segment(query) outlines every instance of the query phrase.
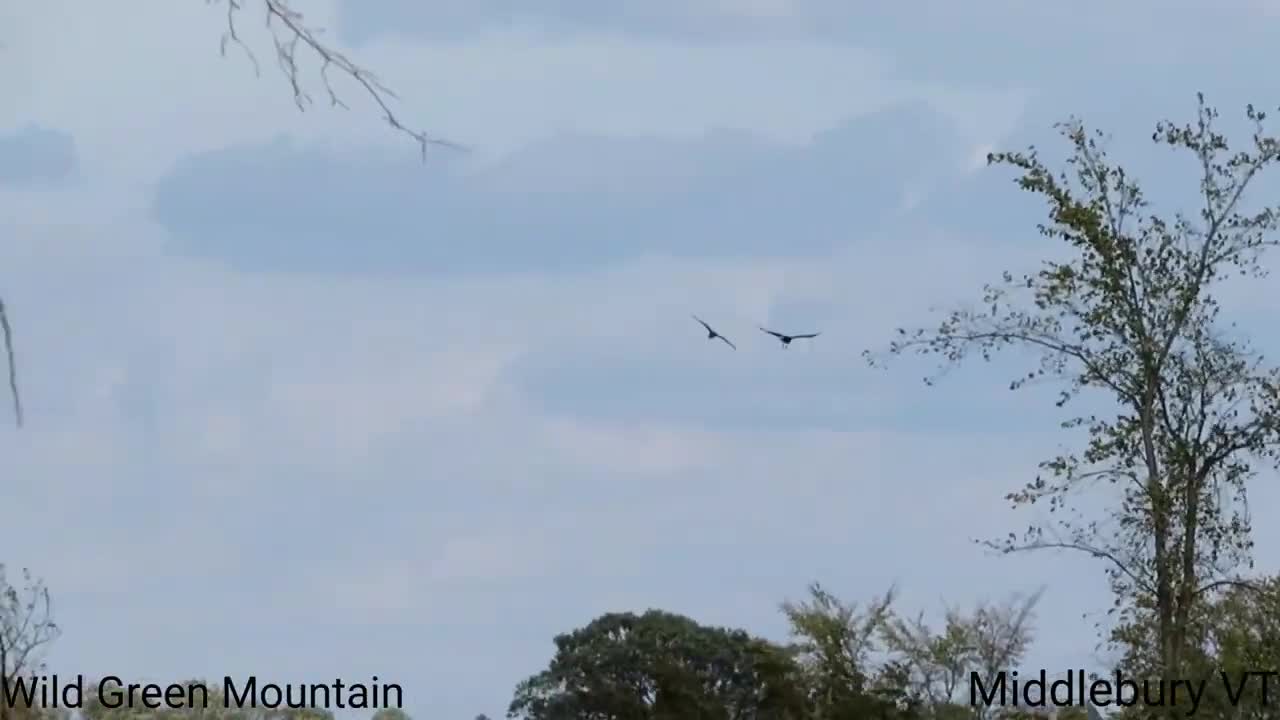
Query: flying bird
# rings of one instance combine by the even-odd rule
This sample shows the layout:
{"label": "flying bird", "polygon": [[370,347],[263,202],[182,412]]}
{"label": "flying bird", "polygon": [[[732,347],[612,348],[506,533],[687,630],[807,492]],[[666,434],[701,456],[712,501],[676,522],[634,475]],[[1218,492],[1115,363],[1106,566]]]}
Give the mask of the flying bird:
{"label": "flying bird", "polygon": [[781,342],[784,349],[788,347],[793,340],[813,338],[818,336],[822,333],[815,333],[792,335],[786,335],[761,327],[759,329],[766,333],[777,337]]}
{"label": "flying bird", "polygon": [[709,340],[720,339],[721,340],[735,350],[736,350],[736,345],[710,327],[706,322],[694,315],[691,316],[706,329],[708,333],[707,339]]}

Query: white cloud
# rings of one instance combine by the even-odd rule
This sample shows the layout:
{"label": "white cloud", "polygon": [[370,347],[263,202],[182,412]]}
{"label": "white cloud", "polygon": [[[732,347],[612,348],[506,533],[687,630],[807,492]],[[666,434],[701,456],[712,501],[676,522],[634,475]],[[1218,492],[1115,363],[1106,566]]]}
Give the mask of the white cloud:
{"label": "white cloud", "polygon": [[508,583],[512,581],[545,576],[548,563],[554,559],[557,548],[549,546],[531,533],[490,533],[486,534],[466,535],[451,538],[436,552],[427,569],[427,576],[432,583],[450,584],[459,583]]}
{"label": "white cloud", "polygon": [[[337,582],[317,582],[314,588],[307,588],[308,593],[332,593],[335,611],[402,622],[405,614],[423,612],[430,607],[424,602],[428,599],[417,590],[421,568],[403,563],[377,565],[368,575],[360,576],[360,568],[351,568],[338,577]],[[328,580],[332,577],[326,574],[324,579]]]}
{"label": "white cloud", "polygon": [[[699,47],[654,40],[584,36],[562,43],[520,30],[486,33],[465,43],[415,45],[391,39],[349,52],[360,64],[373,69],[403,97],[397,111],[401,119],[474,146],[482,157],[503,153],[531,140],[566,131],[692,137],[716,126],[749,129],[796,143],[846,117],[912,95],[913,87],[886,79],[883,60],[855,48],[794,43],[763,45],[744,43]],[[298,113],[287,85],[272,63],[268,36],[247,10],[242,21],[243,36],[262,62],[262,78],[254,78],[252,65],[233,47],[223,59],[217,49],[225,23],[221,6],[142,0],[125,13],[111,7],[52,0],[23,14],[12,54],[36,70],[41,81],[23,89],[0,117],[0,126],[26,120],[49,121],[72,132],[82,146],[86,172],[115,184],[149,181],[185,153],[268,139],[285,132],[308,138],[361,138],[413,152],[410,143],[381,124],[376,107],[351,82],[337,82],[351,111],[327,108],[317,75],[308,86],[318,98],[314,110]],[[333,28],[333,2],[299,4],[313,24]],[[59,37],[59,47],[76,51],[53,54],[35,38]],[[94,67],[111,68],[108,77],[92,72]]]}
{"label": "white cloud", "polygon": [[797,9],[795,0],[712,0],[712,6],[725,15],[738,15],[756,19],[772,19],[786,17],[795,13]]}
{"label": "white cloud", "polygon": [[542,429],[548,444],[563,461],[600,473],[602,477],[624,477],[633,476],[656,477],[693,470],[712,471],[726,448],[719,448],[713,436],[690,429],[637,426],[628,427],[563,419],[545,421]]}

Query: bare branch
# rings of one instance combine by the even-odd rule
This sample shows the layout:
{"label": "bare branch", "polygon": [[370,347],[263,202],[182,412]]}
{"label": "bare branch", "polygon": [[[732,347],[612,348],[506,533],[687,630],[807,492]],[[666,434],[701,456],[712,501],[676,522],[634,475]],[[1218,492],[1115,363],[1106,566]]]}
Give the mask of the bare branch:
{"label": "bare branch", "polygon": [[1239,579],[1222,579],[1203,585],[1195,590],[1195,595],[1202,595],[1224,587],[1235,587],[1251,591],[1260,594],[1267,594],[1266,590],[1255,583],[1247,580]]}
{"label": "bare branch", "polygon": [[[33,579],[29,570],[22,570],[22,588],[15,587],[7,581],[4,565],[0,564],[0,684],[11,691],[13,678],[39,672],[43,666],[41,654],[46,646],[58,638],[61,631],[52,618],[52,604],[50,594],[42,582]],[[4,717],[4,711],[10,709],[7,703],[0,703],[0,717]]]}
{"label": "bare branch", "polygon": [[[397,95],[374,75],[319,39],[322,29],[307,25],[301,13],[289,7],[287,0],[260,0],[264,7],[267,27],[271,33],[279,67],[289,84],[297,107],[303,111],[313,103],[311,96],[303,89],[297,54],[300,45],[309,49],[321,60],[320,74],[331,106],[347,109],[345,102],[341,100],[331,84],[330,70],[334,68],[356,81],[378,107],[387,123],[394,129],[411,137],[419,144],[424,162],[429,145],[436,145],[464,151],[469,149],[451,141],[430,136],[424,131],[412,129],[404,124],[390,107],[389,101],[398,99]],[[220,52],[225,56],[228,43],[234,43],[242,49],[253,64],[255,76],[260,76],[260,65],[254,53],[240,38],[235,16],[244,8],[245,0],[205,0],[210,4],[226,1],[227,29],[221,38]]]}
{"label": "bare branch", "polygon": [[986,546],[1006,554],[1048,549],[1066,549],[1085,553],[1097,558],[1107,560],[1120,572],[1145,591],[1153,592],[1154,588],[1148,580],[1141,577],[1114,553],[1110,551],[1080,543],[1056,541],[1039,541],[1020,545],[1006,544],[1001,544],[990,541],[982,541]]}
{"label": "bare branch", "polygon": [[3,337],[8,365],[8,379],[17,427],[21,428],[23,424],[23,412],[17,379],[16,361],[12,338],[12,330],[4,300],[0,298],[0,328],[3,332]]}

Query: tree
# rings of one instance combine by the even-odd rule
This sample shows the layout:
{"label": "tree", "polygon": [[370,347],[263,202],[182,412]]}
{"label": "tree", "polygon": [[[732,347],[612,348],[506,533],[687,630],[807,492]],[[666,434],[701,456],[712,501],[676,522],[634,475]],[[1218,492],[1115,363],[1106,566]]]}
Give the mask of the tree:
{"label": "tree", "polygon": [[1024,659],[1034,639],[1034,629],[1035,609],[1044,595],[1042,589],[1026,597],[1013,595],[1001,603],[981,603],[969,616],[962,619],[961,624],[969,641],[969,671],[981,677],[986,687],[992,687],[999,673],[1014,667]]}
{"label": "tree", "polygon": [[[1246,673],[1280,671],[1280,578],[1272,577],[1256,582],[1256,588],[1231,587],[1210,602],[1202,603],[1190,620],[1189,635],[1192,640],[1187,652],[1185,677],[1206,681],[1204,696],[1196,714],[1213,717],[1232,717],[1238,720],[1257,720],[1275,718],[1274,697],[1280,693],[1280,677],[1271,677],[1265,686],[1257,675],[1246,679]],[[1155,632],[1155,616],[1149,606],[1139,617],[1116,628],[1112,639],[1125,650],[1121,665],[1133,675],[1145,674],[1158,664],[1158,658],[1152,656],[1150,638]],[[1137,717],[1142,714],[1139,708],[1131,708],[1126,714]]]}
{"label": "tree", "polygon": [[[1280,694],[1280,677],[1269,678],[1267,691],[1258,677],[1252,677],[1237,687],[1247,673],[1280,671],[1280,579],[1274,576],[1260,583],[1257,591],[1234,586],[1206,608],[1192,634],[1196,644],[1192,657],[1193,675],[1210,678],[1201,714],[1210,714],[1215,705],[1219,716],[1234,716],[1237,720],[1275,718],[1279,715],[1274,708],[1275,696]],[[1239,696],[1231,697],[1221,679],[1227,679]]]}
{"label": "tree", "polygon": [[[946,611],[943,630],[934,632],[920,615],[910,620],[896,617],[882,627],[887,648],[897,655],[906,671],[912,694],[926,699],[928,713],[936,719],[979,717],[988,716],[987,708],[969,706],[970,677],[975,674],[982,680],[984,687],[993,687],[998,673],[1014,668],[1025,656],[1034,637],[1034,610],[1043,594],[1039,592],[1027,597],[1014,596],[1002,603],[981,603],[968,615],[954,609]],[[1006,717],[1008,711],[995,713]]]}
{"label": "tree", "polygon": [[970,674],[975,672],[991,687],[996,673],[1014,667],[1024,657],[1033,638],[1034,609],[1041,596],[1040,592],[1025,598],[1016,595],[1003,603],[981,603],[969,614],[948,610],[942,631],[933,631],[920,614],[908,620],[893,611],[894,590],[861,607],[837,599],[816,583],[810,587],[810,599],[801,603],[787,602],[782,605],[797,640],[798,660],[806,673],[814,717],[915,717],[933,720],[964,719],[985,716],[985,708],[972,708],[968,701]]}
{"label": "tree", "polygon": [[905,679],[914,694],[924,699],[934,713],[953,702],[963,689],[968,687],[969,671],[973,668],[976,645],[973,629],[959,613],[953,610],[946,613],[943,630],[936,632],[924,621],[923,613],[911,619],[896,617],[882,628],[887,647],[898,656],[906,674]]}
{"label": "tree", "polygon": [[893,589],[860,609],[856,605],[843,602],[816,583],[809,587],[809,599],[802,602],[783,602],[782,608],[797,642],[798,660],[805,673],[807,692],[813,718],[874,717],[899,717],[901,709],[910,699],[903,692],[905,679],[899,666],[873,667],[873,658],[879,651],[878,640],[883,629],[892,619]]}
{"label": "tree", "polygon": [[[1051,548],[1079,550],[1105,560],[1120,616],[1133,616],[1147,597],[1155,614],[1155,641],[1162,676],[1179,677],[1195,605],[1226,586],[1248,584],[1238,573],[1250,563],[1249,520],[1243,511],[1247,481],[1260,461],[1274,462],[1280,433],[1280,374],[1220,319],[1216,289],[1229,275],[1261,275],[1260,253],[1272,244],[1278,216],[1275,208],[1243,209],[1244,192],[1280,155],[1280,142],[1264,133],[1265,114],[1249,105],[1245,114],[1254,129],[1248,149],[1232,152],[1224,135],[1213,129],[1218,113],[1199,96],[1197,121],[1188,125],[1160,122],[1152,140],[1190,154],[1198,161],[1199,217],[1154,214],[1136,180],[1108,159],[1095,133],[1074,119],[1058,126],[1072,148],[1068,172],[1052,173],[1035,151],[989,154],[988,163],[1010,165],[1020,172],[1019,186],[1047,201],[1050,219],[1039,228],[1042,235],[1065,245],[1071,259],[1045,262],[1039,271],[1018,277],[1006,271],[1001,283],[986,286],[981,309],[957,309],[935,328],[900,332],[889,353],[917,352],[938,357],[944,369],[976,353],[987,360],[1000,350],[1018,348],[1038,353],[1041,362],[1010,385],[1015,390],[1034,377],[1065,381],[1057,406],[1062,407],[1086,390],[1112,402],[1110,412],[1068,418],[1062,427],[1085,431],[1084,448],[1042,462],[1043,474],[1007,498],[1016,506],[1047,501],[1056,520],[1033,524],[1026,535],[990,544],[1005,552]],[[1115,487],[1120,494],[1108,517],[1075,521],[1063,518],[1075,492]]]}
{"label": "tree", "polygon": [[684,720],[725,720],[744,717],[782,720],[803,718],[805,709],[799,668],[786,650],[740,630],[702,626],[687,617],[652,609],[641,615],[609,612],[584,627],[555,637],[556,652],[547,669],[518,684],[507,717],[529,720]]}
{"label": "tree", "polygon": [[[39,674],[44,668],[43,654],[47,646],[59,637],[60,630],[52,618],[52,606],[50,594],[42,581],[33,579],[29,570],[22,570],[22,584],[21,588],[10,585],[5,574],[5,566],[0,563],[0,689],[6,697],[13,698],[18,689],[14,680]],[[11,703],[0,701],[0,720],[14,720],[23,715],[20,710],[39,710],[35,708],[11,707]]]}

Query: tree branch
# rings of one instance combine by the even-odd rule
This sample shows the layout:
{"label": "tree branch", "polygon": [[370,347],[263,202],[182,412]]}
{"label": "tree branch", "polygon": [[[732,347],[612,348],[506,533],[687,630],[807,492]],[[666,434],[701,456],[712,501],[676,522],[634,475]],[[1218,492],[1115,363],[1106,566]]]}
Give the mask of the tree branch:
{"label": "tree branch", "polygon": [[[266,15],[266,24],[271,33],[277,56],[277,62],[291,87],[296,106],[303,111],[312,104],[312,97],[302,88],[296,54],[300,42],[316,54],[322,62],[320,72],[331,106],[349,109],[332,87],[329,71],[332,66],[355,80],[380,109],[386,122],[394,129],[412,137],[419,145],[425,163],[428,145],[437,145],[465,151],[467,148],[454,142],[430,136],[425,131],[415,130],[403,124],[390,107],[388,99],[399,99],[395,92],[386,86],[370,71],[356,64],[342,53],[325,44],[317,37],[324,30],[306,25],[302,14],[289,7],[287,0],[262,0]],[[240,38],[236,21],[236,13],[242,10],[245,0],[224,0],[227,4],[227,29],[221,38],[220,51],[224,57],[228,43],[235,43],[245,52],[254,67],[255,75],[260,76],[260,66],[254,53]],[[281,24],[287,33],[283,40],[275,31],[273,23]],[[223,0],[205,0],[209,3],[215,3]]]}
{"label": "tree branch", "polygon": [[21,428],[23,424],[23,410],[18,386],[15,354],[12,339],[12,330],[4,300],[0,298],[0,328],[3,332],[3,338],[8,364],[8,379],[17,427]]}
{"label": "tree branch", "polygon": [[1154,593],[1154,587],[1149,581],[1142,578],[1135,573],[1123,562],[1111,552],[1079,543],[1040,541],[1023,545],[1013,545],[999,546],[989,542],[984,543],[1007,554],[1017,552],[1047,549],[1065,549],[1079,551],[1110,562],[1122,573],[1143,590]]}
{"label": "tree branch", "polygon": [[1208,583],[1196,589],[1194,594],[1199,595],[1224,587],[1235,587],[1248,590],[1258,594],[1266,594],[1267,590],[1247,580],[1235,579],[1223,579]]}
{"label": "tree branch", "polygon": [[1121,387],[1105,372],[1097,364],[1086,349],[1051,336],[1033,335],[1024,331],[997,328],[988,331],[964,333],[956,332],[943,333],[894,343],[890,351],[896,354],[913,348],[926,347],[939,343],[980,343],[985,341],[1012,342],[1023,342],[1062,355],[1076,359],[1084,366],[1090,378],[1098,381],[1121,397],[1128,399],[1133,398],[1133,392]]}

